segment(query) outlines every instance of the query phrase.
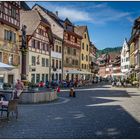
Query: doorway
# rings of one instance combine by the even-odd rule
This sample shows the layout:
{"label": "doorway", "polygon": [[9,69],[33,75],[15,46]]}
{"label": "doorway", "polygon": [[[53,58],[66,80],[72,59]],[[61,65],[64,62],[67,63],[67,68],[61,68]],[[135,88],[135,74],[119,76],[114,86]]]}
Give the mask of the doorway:
{"label": "doorway", "polygon": [[12,85],[14,84],[14,75],[8,75],[8,83]]}

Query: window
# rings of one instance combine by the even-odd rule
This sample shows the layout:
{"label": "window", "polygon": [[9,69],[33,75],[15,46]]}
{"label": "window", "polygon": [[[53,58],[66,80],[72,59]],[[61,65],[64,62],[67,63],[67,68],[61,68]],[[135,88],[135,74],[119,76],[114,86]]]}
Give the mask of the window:
{"label": "window", "polygon": [[88,46],[87,44],[86,49],[88,52]]}
{"label": "window", "polygon": [[75,52],[73,53],[76,57],[76,49],[72,50]]}
{"label": "window", "polygon": [[45,58],[42,58],[42,67],[45,67]]}
{"label": "window", "polygon": [[56,80],[58,80],[58,74],[56,72]]}
{"label": "window", "polygon": [[68,40],[70,40],[70,35],[68,33]]}
{"label": "window", "polygon": [[67,50],[67,54],[70,54],[70,48],[68,46]]}
{"label": "window", "polygon": [[35,40],[33,38],[32,43],[32,48],[35,48]]}
{"label": "window", "polygon": [[78,60],[75,60],[75,65],[78,65]]}
{"label": "window", "polygon": [[61,61],[59,61],[59,69],[61,69]]}
{"label": "window", "polygon": [[77,43],[77,38],[75,36],[75,43]]}
{"label": "window", "polygon": [[58,60],[56,60],[56,67],[58,70]]}
{"label": "window", "polygon": [[86,61],[88,61],[88,56],[86,54]]}
{"label": "window", "polygon": [[16,42],[16,34],[12,32],[12,42]]}
{"label": "window", "polygon": [[34,56],[32,56],[32,66],[36,66],[36,57]]}
{"label": "window", "polygon": [[54,59],[52,59],[52,69],[54,66]]}
{"label": "window", "polygon": [[46,67],[49,67],[49,61],[46,57]]}
{"label": "window", "polygon": [[58,52],[58,45],[56,45],[56,52]]}
{"label": "window", "polygon": [[86,38],[86,33],[85,35],[85,40]]}
{"label": "window", "polygon": [[54,74],[52,74],[52,80],[54,80]]}
{"label": "window", "polygon": [[72,65],[74,65],[74,60],[75,62],[74,58],[72,61]]}
{"label": "window", "polygon": [[11,12],[11,16],[14,18],[16,18],[16,8],[15,10],[12,6]]}
{"label": "window", "polygon": [[40,81],[40,74],[36,74],[36,83],[39,83]]}
{"label": "window", "polygon": [[39,47],[38,46],[38,42],[39,41],[35,40],[35,48]]}
{"label": "window", "polygon": [[45,44],[46,51],[49,51],[49,48],[48,44]]}
{"label": "window", "polygon": [[82,43],[82,49],[84,49],[84,43]]}
{"label": "window", "polygon": [[66,63],[69,63],[69,58],[66,58]]}
{"label": "window", "polygon": [[83,63],[82,65],[82,70],[83,68]]}
{"label": "window", "polygon": [[31,74],[31,82],[34,83],[35,83],[35,74]]}
{"label": "window", "polygon": [[84,55],[82,53],[82,60],[84,60]]}
{"label": "window", "polygon": [[45,52],[46,48],[46,44],[44,43],[42,43],[42,50],[44,50]]}
{"label": "window", "polygon": [[45,74],[42,74],[42,81],[45,82]]}
{"label": "window", "polygon": [[59,79],[61,82],[61,74],[59,74]]}
{"label": "window", "polygon": [[44,35],[44,31],[42,29],[38,29],[38,33],[41,35]]}
{"label": "window", "polygon": [[46,74],[46,83],[48,80],[48,74]]}
{"label": "window", "polygon": [[59,46],[59,53],[61,53],[61,46]]}
{"label": "window", "polygon": [[39,46],[36,48],[40,49],[40,42],[39,40],[37,45]]}
{"label": "window", "polygon": [[16,33],[12,32],[13,31],[4,30],[4,40],[9,41],[11,41],[15,43],[16,41]]}
{"label": "window", "polygon": [[126,61],[129,61],[129,57],[128,58],[127,56]]}

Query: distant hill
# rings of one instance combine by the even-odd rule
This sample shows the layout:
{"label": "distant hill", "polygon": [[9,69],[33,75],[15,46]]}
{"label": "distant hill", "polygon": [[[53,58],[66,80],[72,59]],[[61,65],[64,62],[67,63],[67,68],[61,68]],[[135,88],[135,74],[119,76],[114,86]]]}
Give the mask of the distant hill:
{"label": "distant hill", "polygon": [[97,57],[101,55],[102,54],[113,52],[120,52],[122,48],[123,47],[116,47],[112,48],[106,48],[102,50],[98,50],[97,53]]}

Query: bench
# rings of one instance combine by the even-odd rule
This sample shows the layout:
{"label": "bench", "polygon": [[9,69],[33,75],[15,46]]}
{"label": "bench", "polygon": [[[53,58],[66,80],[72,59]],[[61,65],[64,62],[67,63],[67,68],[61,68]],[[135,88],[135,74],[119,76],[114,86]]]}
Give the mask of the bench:
{"label": "bench", "polygon": [[16,120],[18,117],[18,109],[17,104],[18,106],[18,100],[16,99],[12,100],[9,100],[8,105],[1,105],[0,112],[1,110],[1,118],[3,116],[3,112],[6,112],[7,113],[7,117],[8,119],[11,111],[13,115],[14,112],[16,116]]}

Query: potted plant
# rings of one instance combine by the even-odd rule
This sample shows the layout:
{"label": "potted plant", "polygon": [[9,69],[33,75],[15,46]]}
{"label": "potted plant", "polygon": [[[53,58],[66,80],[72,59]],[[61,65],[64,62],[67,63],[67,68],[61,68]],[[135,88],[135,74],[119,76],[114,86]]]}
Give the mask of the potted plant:
{"label": "potted plant", "polygon": [[28,84],[28,88],[32,90],[38,91],[39,89],[38,85],[34,83],[30,82]]}
{"label": "potted plant", "polygon": [[7,83],[4,83],[3,86],[4,91],[5,90],[9,90],[11,88],[11,84]]}

